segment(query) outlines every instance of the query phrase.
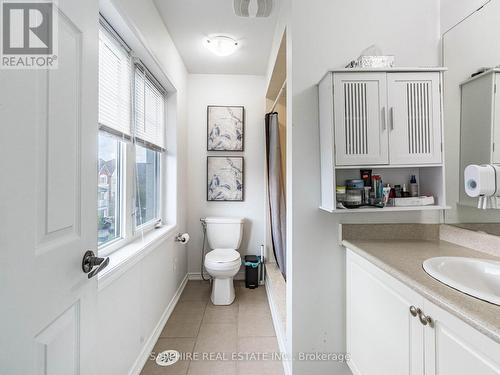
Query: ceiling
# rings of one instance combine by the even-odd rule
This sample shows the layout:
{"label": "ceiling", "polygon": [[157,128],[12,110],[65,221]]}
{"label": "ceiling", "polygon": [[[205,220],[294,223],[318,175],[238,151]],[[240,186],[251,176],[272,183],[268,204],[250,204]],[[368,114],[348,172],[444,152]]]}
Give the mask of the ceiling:
{"label": "ceiling", "polygon": [[[154,0],[168,30],[190,73],[205,74],[245,74],[264,75],[267,69],[268,61],[275,29],[278,10],[278,1],[275,0],[274,8],[270,18],[241,18],[233,14],[233,0]],[[232,56],[220,57],[213,54],[203,46],[203,38],[216,35],[224,35],[232,37],[240,42],[240,47]]]}

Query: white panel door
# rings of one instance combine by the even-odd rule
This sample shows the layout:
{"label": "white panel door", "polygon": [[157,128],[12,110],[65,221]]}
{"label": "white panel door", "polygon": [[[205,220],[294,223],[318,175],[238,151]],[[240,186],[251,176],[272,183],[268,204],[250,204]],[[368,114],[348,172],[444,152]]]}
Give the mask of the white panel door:
{"label": "white panel door", "polygon": [[420,73],[387,73],[388,106],[390,164],[429,164],[442,162],[441,111],[439,86],[440,80],[440,72],[424,72]]}
{"label": "white panel door", "polygon": [[456,317],[426,300],[423,309],[425,314],[431,317],[435,323],[433,327],[427,326],[425,330],[425,375],[468,375],[472,374],[491,375],[500,375],[500,345],[474,329]]}
{"label": "white panel door", "polygon": [[417,318],[412,316],[410,312],[410,306],[422,306],[423,298],[412,290],[349,250],[347,250],[347,293],[346,297],[347,307],[346,311],[347,329],[347,352],[351,357],[348,363],[354,375],[424,375],[423,327]]}
{"label": "white panel door", "polygon": [[95,335],[95,306],[97,290],[97,278],[89,279],[80,266],[86,250],[96,250],[97,243],[96,214],[97,191],[96,164],[97,159],[98,1],[58,0],[58,68],[53,70],[0,70],[0,264],[0,318],[2,325],[0,344],[0,375],[97,375]]}
{"label": "white panel door", "polygon": [[386,86],[386,73],[334,73],[334,96],[335,144],[336,165],[371,165],[388,164],[388,138],[386,122],[386,103],[387,99]]}

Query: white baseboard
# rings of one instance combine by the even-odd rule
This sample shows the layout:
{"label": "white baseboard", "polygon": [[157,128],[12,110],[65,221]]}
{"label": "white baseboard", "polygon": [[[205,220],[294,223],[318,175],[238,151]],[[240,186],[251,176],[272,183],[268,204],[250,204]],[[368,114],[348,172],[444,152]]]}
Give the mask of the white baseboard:
{"label": "white baseboard", "polygon": [[[201,273],[199,272],[189,272],[188,275],[188,279],[191,280],[202,280]],[[234,278],[234,280],[245,280],[245,273],[244,271],[240,271]],[[209,273],[205,272],[204,273],[205,278],[209,277]]]}
{"label": "white baseboard", "polygon": [[[270,278],[266,278],[265,286],[272,317],[274,327],[279,347],[281,353],[287,353],[286,337],[286,333],[283,329],[283,327],[280,320],[275,301],[273,300],[273,296],[271,290],[271,283]],[[291,375],[291,369],[289,360],[284,359],[282,362],[284,370],[285,375]]]}
{"label": "white baseboard", "polygon": [[145,342],[142,350],[131,369],[129,372],[129,375],[139,375],[146,362],[149,358],[152,351],[167,321],[174,309],[187,283],[188,279],[188,274],[186,274],[179,287],[165,310],[160,319],[157,325],[153,331],[151,335]]}

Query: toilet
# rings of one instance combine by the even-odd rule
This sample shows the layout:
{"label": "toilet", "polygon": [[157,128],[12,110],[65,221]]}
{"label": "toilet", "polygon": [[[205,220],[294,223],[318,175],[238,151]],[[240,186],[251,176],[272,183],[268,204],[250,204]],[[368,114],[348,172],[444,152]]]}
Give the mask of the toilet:
{"label": "toilet", "polygon": [[209,217],[205,219],[208,244],[212,250],[205,255],[204,266],[213,279],[211,296],[211,300],[214,305],[231,305],[235,298],[235,293],[233,279],[240,269],[241,265],[241,256],[237,250],[241,243],[243,232],[244,218],[215,217]]}

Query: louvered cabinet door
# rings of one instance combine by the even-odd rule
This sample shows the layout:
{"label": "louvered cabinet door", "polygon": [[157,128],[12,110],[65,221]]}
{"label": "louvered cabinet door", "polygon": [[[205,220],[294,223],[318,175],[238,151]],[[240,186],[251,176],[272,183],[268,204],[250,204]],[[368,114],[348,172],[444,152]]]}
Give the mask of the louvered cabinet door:
{"label": "louvered cabinet door", "polygon": [[391,73],[387,74],[389,113],[388,111],[390,164],[423,164],[442,163],[442,158],[440,100],[440,93],[439,89],[440,77],[439,73]]}
{"label": "louvered cabinet door", "polygon": [[334,73],[334,107],[335,129],[335,160],[337,166],[350,165],[375,165],[388,163],[388,139],[386,121],[386,73],[361,73]]}

